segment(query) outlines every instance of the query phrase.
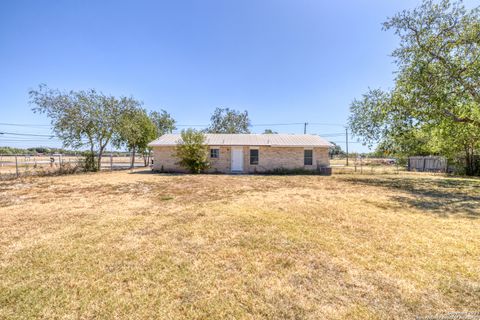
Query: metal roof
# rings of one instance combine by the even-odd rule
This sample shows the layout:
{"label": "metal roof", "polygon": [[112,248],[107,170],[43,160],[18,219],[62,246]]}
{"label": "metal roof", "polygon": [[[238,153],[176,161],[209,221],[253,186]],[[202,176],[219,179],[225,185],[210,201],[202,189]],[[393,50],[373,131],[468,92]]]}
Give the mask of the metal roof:
{"label": "metal roof", "polygon": [[[206,144],[212,146],[236,146],[261,146],[284,147],[329,147],[331,144],[326,140],[318,135],[304,134],[205,134],[206,138]],[[166,134],[148,144],[150,147],[159,146],[174,146],[181,142],[181,134]]]}

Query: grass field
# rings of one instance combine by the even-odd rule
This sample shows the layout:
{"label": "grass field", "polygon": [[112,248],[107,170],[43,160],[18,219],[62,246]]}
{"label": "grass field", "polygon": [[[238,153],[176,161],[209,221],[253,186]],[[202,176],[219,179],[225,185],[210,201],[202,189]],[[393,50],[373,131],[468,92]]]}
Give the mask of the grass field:
{"label": "grass field", "polygon": [[480,180],[449,178],[421,174],[305,176],[160,175],[142,171],[131,173],[123,171],[56,177],[39,177],[0,182],[0,319],[54,318],[212,319],[413,319],[415,315],[429,315],[447,311],[479,311],[480,296]]}

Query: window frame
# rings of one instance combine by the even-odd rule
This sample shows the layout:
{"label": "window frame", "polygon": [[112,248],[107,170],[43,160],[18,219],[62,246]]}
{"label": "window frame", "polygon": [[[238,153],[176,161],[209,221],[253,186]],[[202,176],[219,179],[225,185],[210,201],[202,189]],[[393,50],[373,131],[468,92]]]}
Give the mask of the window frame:
{"label": "window frame", "polygon": [[[210,148],[210,158],[213,159],[219,159],[220,157],[220,148],[215,147],[211,147],[213,148]],[[214,157],[211,155],[215,152],[213,151],[217,151],[214,153],[216,153],[216,157]]]}
{"label": "window frame", "polygon": [[[260,157],[259,152],[259,148],[257,147],[251,147],[249,150],[249,164],[252,165],[258,165],[259,163],[259,159]],[[253,159],[257,158],[255,159],[257,160],[252,162],[252,152],[252,151],[256,151],[256,156],[253,156]]]}
{"label": "window frame", "polygon": [[[313,149],[304,149],[304,166],[312,166],[313,164],[313,157],[314,159]],[[310,152],[311,155],[307,157],[307,152]],[[307,162],[307,159],[311,160]]]}

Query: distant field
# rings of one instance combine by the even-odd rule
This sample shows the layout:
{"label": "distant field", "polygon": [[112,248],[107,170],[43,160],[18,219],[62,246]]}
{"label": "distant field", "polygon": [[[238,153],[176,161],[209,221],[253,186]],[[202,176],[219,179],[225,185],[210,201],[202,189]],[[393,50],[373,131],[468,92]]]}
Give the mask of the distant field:
{"label": "distant field", "polygon": [[0,319],[60,318],[191,319],[414,319],[416,315],[431,315],[446,311],[478,311],[480,298],[480,180],[451,178],[422,174],[304,176],[163,175],[136,170],[54,177],[27,178],[0,182]]}

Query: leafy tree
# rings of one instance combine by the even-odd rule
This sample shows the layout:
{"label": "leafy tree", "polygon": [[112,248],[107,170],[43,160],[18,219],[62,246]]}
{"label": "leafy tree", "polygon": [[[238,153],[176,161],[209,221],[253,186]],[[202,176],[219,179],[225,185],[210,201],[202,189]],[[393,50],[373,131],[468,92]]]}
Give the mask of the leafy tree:
{"label": "leafy tree", "polygon": [[147,151],[147,144],[156,138],[157,134],[157,128],[145,110],[140,108],[125,111],[121,116],[117,132],[113,140],[114,145],[118,147],[126,146],[131,153],[131,167],[133,169],[136,151],[143,154]]}
{"label": "leafy tree", "polygon": [[36,105],[32,111],[46,114],[51,120],[54,132],[62,141],[64,146],[71,147],[76,149],[87,145],[93,158],[96,152],[98,156],[96,166],[93,170],[99,170],[104,151],[110,141],[118,128],[121,117],[124,112],[138,108],[141,103],[131,98],[123,97],[117,98],[100,93],[93,89],[86,91],[78,91],[62,92],[58,90],[50,89],[44,85],[40,85],[38,89],[29,91],[30,98],[30,102]]}
{"label": "leafy tree", "polygon": [[226,133],[230,134],[243,133],[250,133],[249,126],[250,126],[250,122],[247,111],[242,112],[227,108],[216,108],[214,112],[211,117],[211,123],[210,127],[205,132],[212,133]]}
{"label": "leafy tree", "polygon": [[264,134],[278,134],[278,132],[276,132],[270,129],[265,129],[263,133]]}
{"label": "leafy tree", "polygon": [[331,147],[329,147],[329,155],[332,159],[333,157],[334,156],[345,155],[345,153],[338,144],[337,144],[333,142],[329,142],[331,143]]}
{"label": "leafy tree", "polygon": [[442,154],[454,159],[460,154],[464,155],[467,174],[473,174],[474,169],[473,160],[480,147],[478,138],[480,130],[480,23],[479,7],[468,12],[459,2],[454,4],[447,0],[437,3],[428,0],[424,0],[421,6],[413,10],[402,11],[384,23],[384,29],[393,29],[400,39],[400,46],[393,53],[398,69],[394,88],[388,92],[379,89],[369,90],[360,100],[354,100],[351,106],[350,126],[354,135],[361,137],[365,144],[372,145],[376,142],[380,142],[379,147],[401,154],[415,153],[424,154]]}
{"label": "leafy tree", "polygon": [[151,112],[150,114],[150,118],[151,120],[154,124],[156,128],[156,136],[157,138],[167,133],[172,133],[172,131],[176,129],[175,125],[176,121],[171,117],[171,115],[164,110],[159,111],[161,112],[155,111]]}
{"label": "leafy tree", "polygon": [[192,173],[199,173],[208,168],[209,164],[207,154],[208,156],[208,148],[205,144],[206,137],[202,132],[192,129],[188,129],[186,130],[182,130],[181,135],[181,140],[176,148],[176,155],[180,160],[178,164],[187,169]]}

